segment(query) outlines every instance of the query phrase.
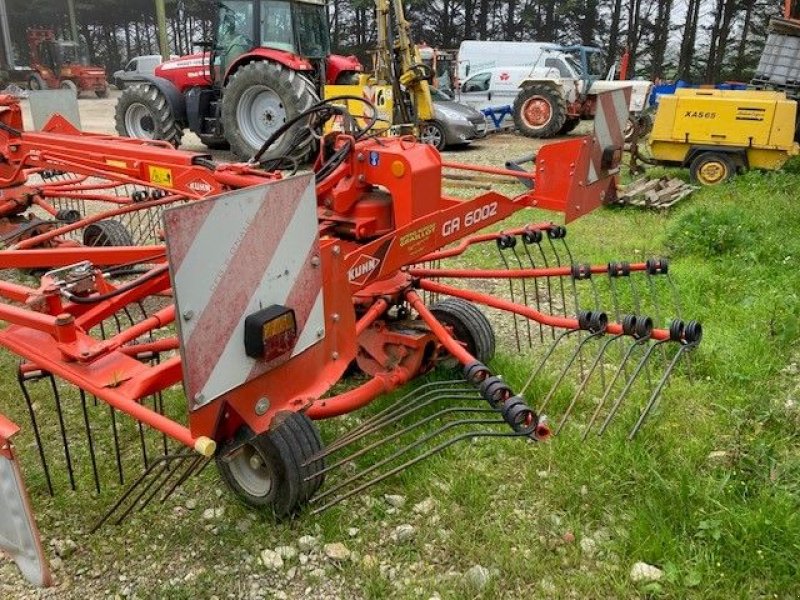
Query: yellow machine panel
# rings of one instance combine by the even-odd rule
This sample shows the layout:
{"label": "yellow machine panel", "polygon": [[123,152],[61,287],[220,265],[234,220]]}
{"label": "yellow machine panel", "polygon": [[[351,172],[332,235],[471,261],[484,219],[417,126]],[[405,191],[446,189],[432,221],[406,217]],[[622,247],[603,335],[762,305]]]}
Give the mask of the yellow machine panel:
{"label": "yellow machine panel", "polygon": [[[392,87],[388,85],[326,85],[324,89],[324,98],[328,99],[340,96],[354,96],[363,98],[371,103],[376,107],[378,114],[378,119],[372,129],[376,132],[388,131],[393,124],[393,112],[394,104]],[[351,115],[355,118],[359,126],[365,126],[369,120],[368,108],[366,104],[355,100],[340,101],[339,103],[346,106]],[[342,130],[341,118],[329,121],[325,127],[325,133]]]}
{"label": "yellow machine panel", "polygon": [[[675,94],[661,97],[648,143],[653,160],[661,163],[690,165],[701,154],[722,168],[726,179],[735,171],[747,168],[778,169],[792,156],[798,154],[800,148],[794,141],[797,102],[787,99],[783,92],[740,90],[678,89]],[[696,163],[693,167],[693,177],[702,166]]]}

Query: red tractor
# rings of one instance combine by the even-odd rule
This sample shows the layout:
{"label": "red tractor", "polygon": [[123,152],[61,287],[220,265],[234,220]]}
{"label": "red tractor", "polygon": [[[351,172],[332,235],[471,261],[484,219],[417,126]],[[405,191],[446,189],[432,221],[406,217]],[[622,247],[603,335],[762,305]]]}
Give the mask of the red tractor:
{"label": "red tractor", "polygon": [[[142,81],[125,89],[116,106],[116,128],[121,135],[138,138],[165,140],[178,147],[186,127],[197,135],[208,148],[230,147],[235,154],[244,159],[252,158],[268,138],[285,123],[321,100],[323,84],[351,84],[363,68],[356,56],[330,55],[329,25],[324,0],[222,0],[218,5],[214,41],[199,44],[205,51],[162,63],[152,76],[142,76]],[[280,137],[269,155],[306,159],[316,139],[308,128],[299,123]]]}
{"label": "red tractor", "polygon": [[32,67],[35,72],[28,78],[29,88],[35,90],[58,89],[58,88],[71,90],[77,95],[84,91],[93,92],[101,99],[108,95],[105,67],[88,65],[88,60],[76,42],[56,39],[55,34],[51,29],[27,29],[27,39]]}

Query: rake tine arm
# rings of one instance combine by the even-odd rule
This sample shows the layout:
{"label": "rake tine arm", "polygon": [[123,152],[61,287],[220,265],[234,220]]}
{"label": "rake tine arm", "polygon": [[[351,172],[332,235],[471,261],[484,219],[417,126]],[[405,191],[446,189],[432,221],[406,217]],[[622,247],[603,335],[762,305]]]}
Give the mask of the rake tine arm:
{"label": "rake tine arm", "polygon": [[[480,279],[490,279],[505,278],[520,279],[552,277],[569,277],[573,275],[573,265],[544,268],[516,269],[512,270],[498,269],[467,269],[445,268],[430,268],[410,267],[409,272],[412,276],[421,277],[461,278]],[[608,265],[581,265],[581,269],[586,269],[592,274],[606,274],[608,270]],[[629,265],[631,272],[646,271],[646,263],[633,263]]]}
{"label": "rake tine arm", "polygon": [[[487,294],[470,290],[466,290],[426,279],[419,279],[417,285],[421,289],[460,298],[502,310],[513,312],[550,326],[562,329],[580,330],[582,325],[577,317],[564,317],[544,314],[532,308],[513,303]],[[669,329],[652,329],[650,337],[655,341],[670,340],[672,336]],[[622,323],[608,323],[604,333],[615,335],[624,332]]]}
{"label": "rake tine arm", "polygon": [[461,239],[458,243],[451,247],[443,250],[430,253],[415,260],[414,264],[417,264],[449,258],[461,255],[472,245],[497,240],[500,235],[522,235],[525,231],[534,230],[546,231],[555,225],[547,221],[545,223],[527,225],[523,227],[513,228],[503,232],[471,235]]}
{"label": "rake tine arm", "polygon": [[439,393],[441,388],[447,388],[453,383],[466,383],[466,381],[434,381],[422,385],[410,392],[404,395],[388,406],[369,418],[363,421],[344,435],[338,438],[324,449],[317,458],[324,456],[340,447],[347,445],[353,440],[361,436],[362,432],[374,429],[376,423],[379,424],[387,420],[408,404],[410,398],[414,397],[418,401],[423,398],[425,398],[432,393]]}
{"label": "rake tine arm", "polygon": [[629,434],[628,439],[632,439],[636,435],[654,406],[667,382],[672,372],[678,363],[683,354],[696,348],[699,344],[702,338],[702,326],[694,320],[685,325],[681,320],[674,320],[671,325],[670,329],[673,336],[674,340],[680,340],[681,346],[675,354],[651,395],[647,403]]}
{"label": "rake tine arm", "polygon": [[604,355],[606,351],[612,343],[621,338],[625,334],[620,334],[610,337],[604,342],[581,382],[565,412],[555,430],[555,435],[558,435],[566,422],[594,372]]}
{"label": "rake tine arm", "polygon": [[388,308],[388,303],[382,298],[374,302],[356,323],[356,335],[359,335],[369,328]]}
{"label": "rake tine arm", "polygon": [[[495,410],[488,407],[484,408],[472,407],[455,407],[441,410],[437,412],[396,431],[390,435],[380,439],[344,457],[333,464],[327,465],[323,468],[306,477],[305,480],[309,481],[320,475],[334,470],[361,456],[410,432],[430,422],[449,414],[464,412],[490,414],[496,414]],[[318,457],[312,457],[302,466],[307,466],[319,459]],[[473,394],[473,398],[480,399],[480,397]]]}
{"label": "rake tine arm", "polygon": [[442,398],[442,392],[456,393],[458,398],[468,398],[476,396],[474,390],[465,389],[463,390],[432,390],[421,396],[415,397],[412,403],[406,404],[391,413],[380,418],[367,420],[367,426],[361,428],[356,432],[351,431],[342,439],[338,439],[322,451],[308,460],[306,464],[318,460],[379,430],[399,420],[432,404]]}
{"label": "rake tine arm", "polygon": [[[447,440],[419,455],[356,487],[311,511],[312,515],[318,514],[329,508],[402,471],[436,454],[461,441],[471,439],[483,437],[520,437],[526,434],[510,431],[499,431],[495,432],[485,431],[474,431],[457,435]],[[466,420],[454,421],[439,429],[436,433],[442,433],[451,426],[479,424],[494,424],[500,421],[472,419]],[[428,435],[419,443],[415,443],[412,447],[417,447],[429,439]],[[359,477],[375,469],[371,468],[366,471],[359,473]],[[317,495],[311,502],[322,499],[323,495]],[[386,461],[381,461],[378,466],[382,466]]]}

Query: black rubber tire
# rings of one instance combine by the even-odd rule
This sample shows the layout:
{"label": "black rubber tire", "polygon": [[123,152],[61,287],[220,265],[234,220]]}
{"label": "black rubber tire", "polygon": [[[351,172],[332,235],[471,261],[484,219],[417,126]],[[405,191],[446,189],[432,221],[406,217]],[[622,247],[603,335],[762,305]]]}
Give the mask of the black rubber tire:
{"label": "black rubber tire", "polygon": [[[524,88],[516,97],[513,107],[513,117],[517,128],[524,136],[535,138],[549,138],[558,135],[567,118],[566,105],[566,100],[556,89],[548,85],[537,84]],[[534,125],[527,121],[524,115],[524,110],[527,103],[535,97],[543,99],[549,105],[551,113],[550,118],[544,123],[540,125]]]}
{"label": "black rubber tire", "polygon": [[[446,133],[443,126],[438,121],[427,121],[419,124],[420,138],[421,143],[428,143],[440,151],[442,151],[447,147]],[[438,142],[428,142],[424,141],[425,133],[424,134],[426,128],[430,128],[438,130]]]}
{"label": "black rubber tire", "polygon": [[[303,413],[283,412],[276,415],[270,430],[254,437],[250,437],[248,430],[243,430],[237,438],[221,446],[216,458],[217,466],[224,481],[240,500],[251,506],[270,510],[278,520],[296,513],[317,491],[324,480],[324,474],[313,475],[325,467],[323,458],[304,466],[309,459],[324,448],[318,432],[312,421]],[[230,449],[239,445],[242,439],[247,439],[245,451],[258,454],[273,479],[269,491],[261,496],[246,490],[237,478],[236,471],[224,457]]]}
{"label": "black rubber tire", "polygon": [[45,90],[49,89],[46,83],[42,77],[38,73],[34,73],[29,77],[28,82],[28,86],[30,90]]}
{"label": "black rubber tire", "polygon": [[[693,158],[690,165],[690,177],[692,182],[708,186],[718,185],[728,181],[736,174],[736,166],[731,157],[724,153],[709,151],[699,153]],[[708,167],[714,163],[719,170],[719,175],[711,178],[703,174],[703,169]],[[712,169],[712,174],[716,174]]]}
{"label": "black rubber tire", "polygon": [[101,90],[95,90],[95,93],[97,97],[103,99],[103,98],[107,98],[109,94],[108,88],[105,88]]}
{"label": "black rubber tire", "polygon": [[60,89],[68,90],[75,94],[76,99],[80,94],[80,90],[77,85],[71,80],[66,79],[62,81],[59,86]]}
{"label": "black rubber tire", "polygon": [[212,135],[199,135],[200,140],[208,149],[213,150],[228,150],[230,146],[229,142],[224,138],[217,137]]}
{"label": "black rubber tire", "polygon": [[102,247],[133,246],[134,244],[131,234],[127,228],[119,221],[111,219],[107,219],[92,223],[84,228],[83,233],[83,245],[90,247]]}
{"label": "black rubber tire", "polygon": [[580,124],[581,120],[579,117],[567,117],[563,125],[559,131],[559,135],[566,135],[570,133]]}
{"label": "black rubber tire", "polygon": [[[223,94],[221,118],[226,139],[230,142],[231,151],[243,160],[250,160],[260,148],[260,144],[256,146],[251,145],[241,131],[237,118],[237,108],[245,91],[254,86],[264,86],[270,89],[279,97],[284,109],[287,121],[319,102],[319,97],[313,84],[299,72],[293,71],[280,64],[265,60],[261,60],[246,64],[240,68],[230,77]],[[315,147],[316,140],[305,124],[301,122],[283,135],[281,139],[268,150],[264,158],[286,155],[304,162]]]}
{"label": "black rubber tire", "polygon": [[125,114],[133,104],[140,104],[146,107],[152,119],[154,129],[152,139],[167,141],[175,147],[179,147],[183,134],[183,129],[177,121],[167,100],[155,85],[145,83],[138,83],[125,88],[117,102],[115,110],[115,116],[116,130],[119,135],[127,137],[137,137],[128,132],[125,123]]}
{"label": "black rubber tire", "polygon": [[450,327],[455,338],[466,345],[466,349],[479,361],[485,364],[495,355],[496,340],[494,332],[490,322],[483,312],[471,302],[458,298],[447,298],[431,306],[430,310],[442,324]]}

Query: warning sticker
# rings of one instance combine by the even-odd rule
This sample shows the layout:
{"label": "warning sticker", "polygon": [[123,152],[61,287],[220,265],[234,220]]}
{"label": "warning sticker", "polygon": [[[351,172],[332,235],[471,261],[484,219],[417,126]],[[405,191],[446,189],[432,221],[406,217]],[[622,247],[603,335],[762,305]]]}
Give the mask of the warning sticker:
{"label": "warning sticker", "polygon": [[150,165],[148,166],[149,174],[149,179],[152,183],[168,187],[172,187],[173,183],[173,178],[171,169],[168,168]]}

